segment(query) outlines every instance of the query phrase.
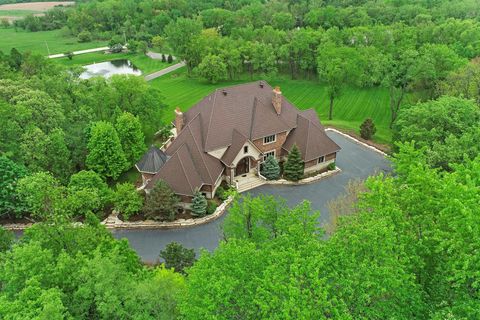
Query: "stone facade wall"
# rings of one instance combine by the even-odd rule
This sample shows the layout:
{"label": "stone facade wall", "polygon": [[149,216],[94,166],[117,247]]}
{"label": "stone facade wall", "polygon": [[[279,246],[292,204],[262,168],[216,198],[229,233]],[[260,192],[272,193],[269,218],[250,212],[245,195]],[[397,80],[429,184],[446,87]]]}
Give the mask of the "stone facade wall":
{"label": "stone facade wall", "polygon": [[276,134],[276,141],[272,143],[267,144],[263,144],[264,139],[263,137],[259,139],[253,141],[253,142],[258,149],[263,153],[275,150],[275,154],[278,160],[281,157],[282,153],[282,147],[287,137],[287,132],[283,132],[281,133]]}

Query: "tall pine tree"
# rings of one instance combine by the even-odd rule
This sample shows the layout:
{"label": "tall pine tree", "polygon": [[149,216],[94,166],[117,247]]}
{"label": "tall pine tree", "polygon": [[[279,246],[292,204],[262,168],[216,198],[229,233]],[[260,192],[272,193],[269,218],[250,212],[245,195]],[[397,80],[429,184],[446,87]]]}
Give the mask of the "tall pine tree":
{"label": "tall pine tree", "polygon": [[294,181],[298,181],[303,177],[304,171],[304,163],[301,157],[301,153],[295,144],[289,153],[288,158],[284,166],[284,177],[289,180]]}

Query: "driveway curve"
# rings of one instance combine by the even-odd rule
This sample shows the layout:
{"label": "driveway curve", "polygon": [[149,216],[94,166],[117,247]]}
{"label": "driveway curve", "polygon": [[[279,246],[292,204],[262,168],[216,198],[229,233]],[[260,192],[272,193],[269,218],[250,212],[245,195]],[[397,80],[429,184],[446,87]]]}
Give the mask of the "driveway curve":
{"label": "driveway curve", "polygon": [[[356,143],[350,139],[332,131],[326,133],[342,148],[337,157],[337,165],[343,170],[338,174],[315,183],[297,186],[275,185],[265,185],[249,191],[250,195],[269,194],[285,198],[289,206],[294,206],[305,199],[310,201],[313,209],[321,212],[320,222],[328,221],[328,213],[327,202],[344,193],[348,181],[354,179],[364,179],[378,172],[390,172],[390,162],[380,154],[370,149]],[[221,226],[224,216],[208,224],[184,229],[160,230],[116,230],[112,231],[116,238],[127,238],[131,245],[144,260],[151,262],[156,260],[160,251],[170,242],[175,241],[180,243],[189,248],[213,250],[217,247],[221,237]]]}

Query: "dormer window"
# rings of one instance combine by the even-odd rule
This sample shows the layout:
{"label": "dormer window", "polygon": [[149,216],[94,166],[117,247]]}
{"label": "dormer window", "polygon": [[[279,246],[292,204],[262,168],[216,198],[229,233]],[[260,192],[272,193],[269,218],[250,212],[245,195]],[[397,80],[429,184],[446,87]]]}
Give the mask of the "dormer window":
{"label": "dormer window", "polygon": [[248,146],[244,146],[243,151],[244,149],[244,154],[248,153]]}
{"label": "dormer window", "polygon": [[262,144],[268,144],[272,143],[276,141],[276,135],[274,135],[276,134],[264,137],[264,143]]}

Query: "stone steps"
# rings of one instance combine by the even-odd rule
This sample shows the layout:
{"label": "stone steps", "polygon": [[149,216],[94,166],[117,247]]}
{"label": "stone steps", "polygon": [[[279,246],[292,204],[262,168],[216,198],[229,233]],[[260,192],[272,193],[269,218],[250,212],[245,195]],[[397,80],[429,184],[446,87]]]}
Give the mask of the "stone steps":
{"label": "stone steps", "polygon": [[266,183],[266,181],[262,179],[258,178],[254,178],[256,179],[250,179],[247,181],[239,181],[237,190],[239,193],[247,191],[262,185]]}

